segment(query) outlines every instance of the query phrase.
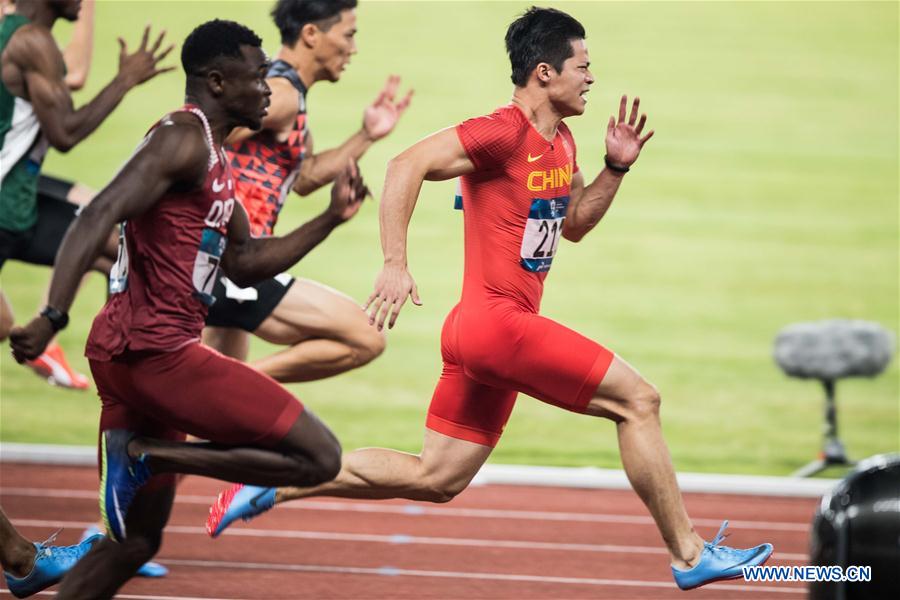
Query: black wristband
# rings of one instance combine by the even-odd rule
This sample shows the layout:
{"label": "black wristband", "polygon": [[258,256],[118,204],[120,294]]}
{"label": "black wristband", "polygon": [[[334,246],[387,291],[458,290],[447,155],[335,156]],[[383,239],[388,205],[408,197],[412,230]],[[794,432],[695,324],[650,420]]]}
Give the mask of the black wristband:
{"label": "black wristband", "polygon": [[41,311],[40,316],[44,317],[49,321],[54,332],[58,332],[66,327],[69,321],[67,313],[58,310],[48,305]]}
{"label": "black wristband", "polygon": [[625,173],[629,172],[630,168],[626,166],[622,166],[611,162],[607,154],[606,156],[605,154],[604,159],[606,167],[611,170],[618,173]]}

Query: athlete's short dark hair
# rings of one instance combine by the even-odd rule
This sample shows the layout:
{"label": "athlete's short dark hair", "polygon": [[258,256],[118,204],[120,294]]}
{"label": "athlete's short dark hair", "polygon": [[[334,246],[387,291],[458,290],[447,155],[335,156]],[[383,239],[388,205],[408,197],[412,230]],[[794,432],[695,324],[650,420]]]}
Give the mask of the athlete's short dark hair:
{"label": "athlete's short dark hair", "polygon": [[216,19],[202,24],[194,29],[187,37],[182,48],[181,59],[184,70],[187,75],[202,75],[205,69],[209,68],[218,58],[227,57],[240,59],[242,56],[240,47],[244,45],[260,48],[263,41],[249,28],[233,21]]}
{"label": "athlete's short dark hair", "polygon": [[292,47],[298,40],[302,27],[309,23],[314,23],[322,32],[327,32],[333,25],[339,21],[339,15],[342,11],[356,8],[358,0],[278,0],[270,13],[280,32],[282,44]]}
{"label": "athlete's short dark hair", "polygon": [[532,7],[510,24],[505,37],[506,46],[512,69],[511,80],[517,86],[522,87],[526,85],[529,76],[539,63],[545,62],[551,65],[557,72],[561,71],[565,60],[573,56],[572,41],[585,38],[585,29],[576,19],[558,9]]}

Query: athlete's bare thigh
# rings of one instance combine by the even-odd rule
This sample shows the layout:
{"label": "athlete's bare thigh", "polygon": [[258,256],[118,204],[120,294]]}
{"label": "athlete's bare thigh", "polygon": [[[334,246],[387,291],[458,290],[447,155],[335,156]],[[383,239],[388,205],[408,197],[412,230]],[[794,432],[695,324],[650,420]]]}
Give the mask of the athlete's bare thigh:
{"label": "athlete's bare thigh", "polygon": [[358,303],[348,296],[332,288],[311,280],[298,278],[273,311],[253,333],[259,337],[271,343],[283,345],[293,345],[310,338],[324,338],[348,341],[354,338],[354,333],[363,327],[370,327],[367,316]]}

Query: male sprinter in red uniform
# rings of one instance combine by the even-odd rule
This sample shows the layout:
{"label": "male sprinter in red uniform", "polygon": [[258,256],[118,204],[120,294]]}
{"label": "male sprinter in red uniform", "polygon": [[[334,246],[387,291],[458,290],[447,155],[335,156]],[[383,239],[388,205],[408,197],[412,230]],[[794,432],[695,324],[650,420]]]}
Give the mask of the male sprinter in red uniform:
{"label": "male sprinter in red uniform", "polygon": [[[266,77],[272,90],[271,105],[259,133],[242,128],[229,135],[227,150],[236,181],[236,197],[248,212],[254,236],[271,236],[283,204],[292,190],[304,196],[333,180],[349,160],[358,160],[373,143],[389,134],[408,105],[411,96],[394,103],[399,78],[391,77],[377,99],[364,111],[362,127],[339,147],[315,154],[307,120],[306,90],[319,81],[337,82],[356,50],[356,0],[278,0],[271,13],[281,35],[282,45]],[[284,383],[322,379],[366,364],[382,353],[385,343],[383,334],[371,327],[358,302],[318,282],[282,274],[242,290],[225,277],[218,280],[212,294],[217,298],[208,315],[203,342],[228,355],[246,361],[250,332],[266,341],[288,347],[252,363],[255,368]]]}
{"label": "male sprinter in red uniform", "polygon": [[561,237],[578,242],[603,218],[625,174],[653,132],[641,136],[647,115],[638,118],[637,98],[626,122],[626,100],[623,96],[617,120],[610,117],[606,138],[606,167],[587,187],[577,165],[574,139],[562,119],[584,113],[586,93],[593,82],[582,25],[558,10],[533,8],[511,24],[505,37],[515,86],[512,104],[428,137],[390,162],[380,208],[385,264],[370,298],[372,323],[393,325],[407,297],[420,304],[416,285],[407,268],[406,231],[423,181],[461,176],[465,221],[465,273],[461,300],[446,319],[441,342],[444,367],[428,412],[423,450],[419,456],[383,449],[364,449],[346,455],[337,479],[315,488],[274,490],[239,486],[221,494],[211,511],[207,529],[214,536],[237,517],[250,518],[278,501],[315,495],[376,499],[397,497],[446,503],[467,486],[496,445],[519,392],[575,412],[608,418],[616,422],[623,464],[630,482],[653,516],[670,553],[673,574],[679,587],[686,588],[741,575],[741,566],[761,564],[773,550],[769,543],[743,551],[706,543],[695,533],[684,507],[659,422],[659,392],[623,360],[596,342],[538,314],[543,285]]}
{"label": "male sprinter in red uniform", "polygon": [[[236,281],[246,285],[287,269],[357,210],[367,191],[351,163],[337,179],[328,210],[283,238],[252,239],[245,211],[235,201],[233,180],[221,143],[235,126],[259,128],[270,94],[265,78],[268,65],[257,35],[235,22],[215,20],[201,25],[188,36],[182,48],[182,63],[187,76],[185,106],[159,120],[127,164],[74,222],[61,247],[47,307],[27,327],[10,333],[15,357],[19,361],[39,354],[54,331],[65,326],[78,281],[93,261],[113,223],[125,221],[119,258],[111,273],[111,298],[94,322],[86,351],[102,402],[100,507],[111,538],[99,541],[63,580],[60,598],[108,598],[157,551],[175,494],[175,473],[188,473],[260,485],[317,485],[334,477],[340,468],[340,445],[327,427],[273,379],[198,343],[219,264]],[[185,432],[210,442],[184,443]]]}

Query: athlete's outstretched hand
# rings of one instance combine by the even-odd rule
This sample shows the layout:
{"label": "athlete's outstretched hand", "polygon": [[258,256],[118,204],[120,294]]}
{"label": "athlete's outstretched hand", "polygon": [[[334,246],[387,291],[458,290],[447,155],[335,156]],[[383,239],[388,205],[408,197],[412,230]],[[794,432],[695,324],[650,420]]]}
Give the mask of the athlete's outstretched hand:
{"label": "athlete's outstretched hand", "polygon": [[376,141],[386,136],[391,132],[410,103],[414,90],[409,91],[403,99],[396,103],[394,101],[400,82],[400,77],[392,74],[387,80],[385,85],[373,103],[365,109],[363,117],[363,127],[366,134],[372,141]]}
{"label": "athlete's outstretched hand", "polygon": [[611,116],[609,120],[606,138],[606,151],[608,160],[616,165],[628,167],[636,161],[644,144],[654,135],[653,129],[641,137],[647,118],[647,114],[641,114],[638,121],[638,117],[640,101],[639,97],[634,98],[630,114],[626,123],[626,116],[627,96],[623,95],[620,102],[618,118]]}
{"label": "athlete's outstretched hand", "polygon": [[14,327],[9,334],[13,357],[19,364],[35,358],[42,354],[53,337],[54,332],[49,320],[41,316],[37,316],[24,327]]}
{"label": "athlete's outstretched hand", "polygon": [[124,79],[129,88],[143,83],[161,73],[172,71],[175,67],[158,68],[158,64],[173,50],[174,44],[169,45],[165,50],[160,51],[166,32],[162,31],[156,39],[152,47],[148,47],[150,32],[149,24],[144,31],[140,46],[134,53],[128,54],[127,44],[122,37],[118,38],[120,48],[118,76]]}
{"label": "athlete's outstretched hand", "polygon": [[416,284],[407,268],[389,264],[385,264],[375,283],[374,291],[364,306],[364,310],[369,311],[369,323],[375,325],[379,331],[383,330],[385,322],[389,314],[388,328],[393,328],[401,309],[409,297],[414,304],[421,307],[422,303],[419,297]]}
{"label": "athlete's outstretched hand", "polygon": [[346,222],[357,214],[364,199],[371,194],[364,182],[355,161],[351,160],[335,180],[332,188],[330,204],[328,208],[329,213],[341,222]]}

